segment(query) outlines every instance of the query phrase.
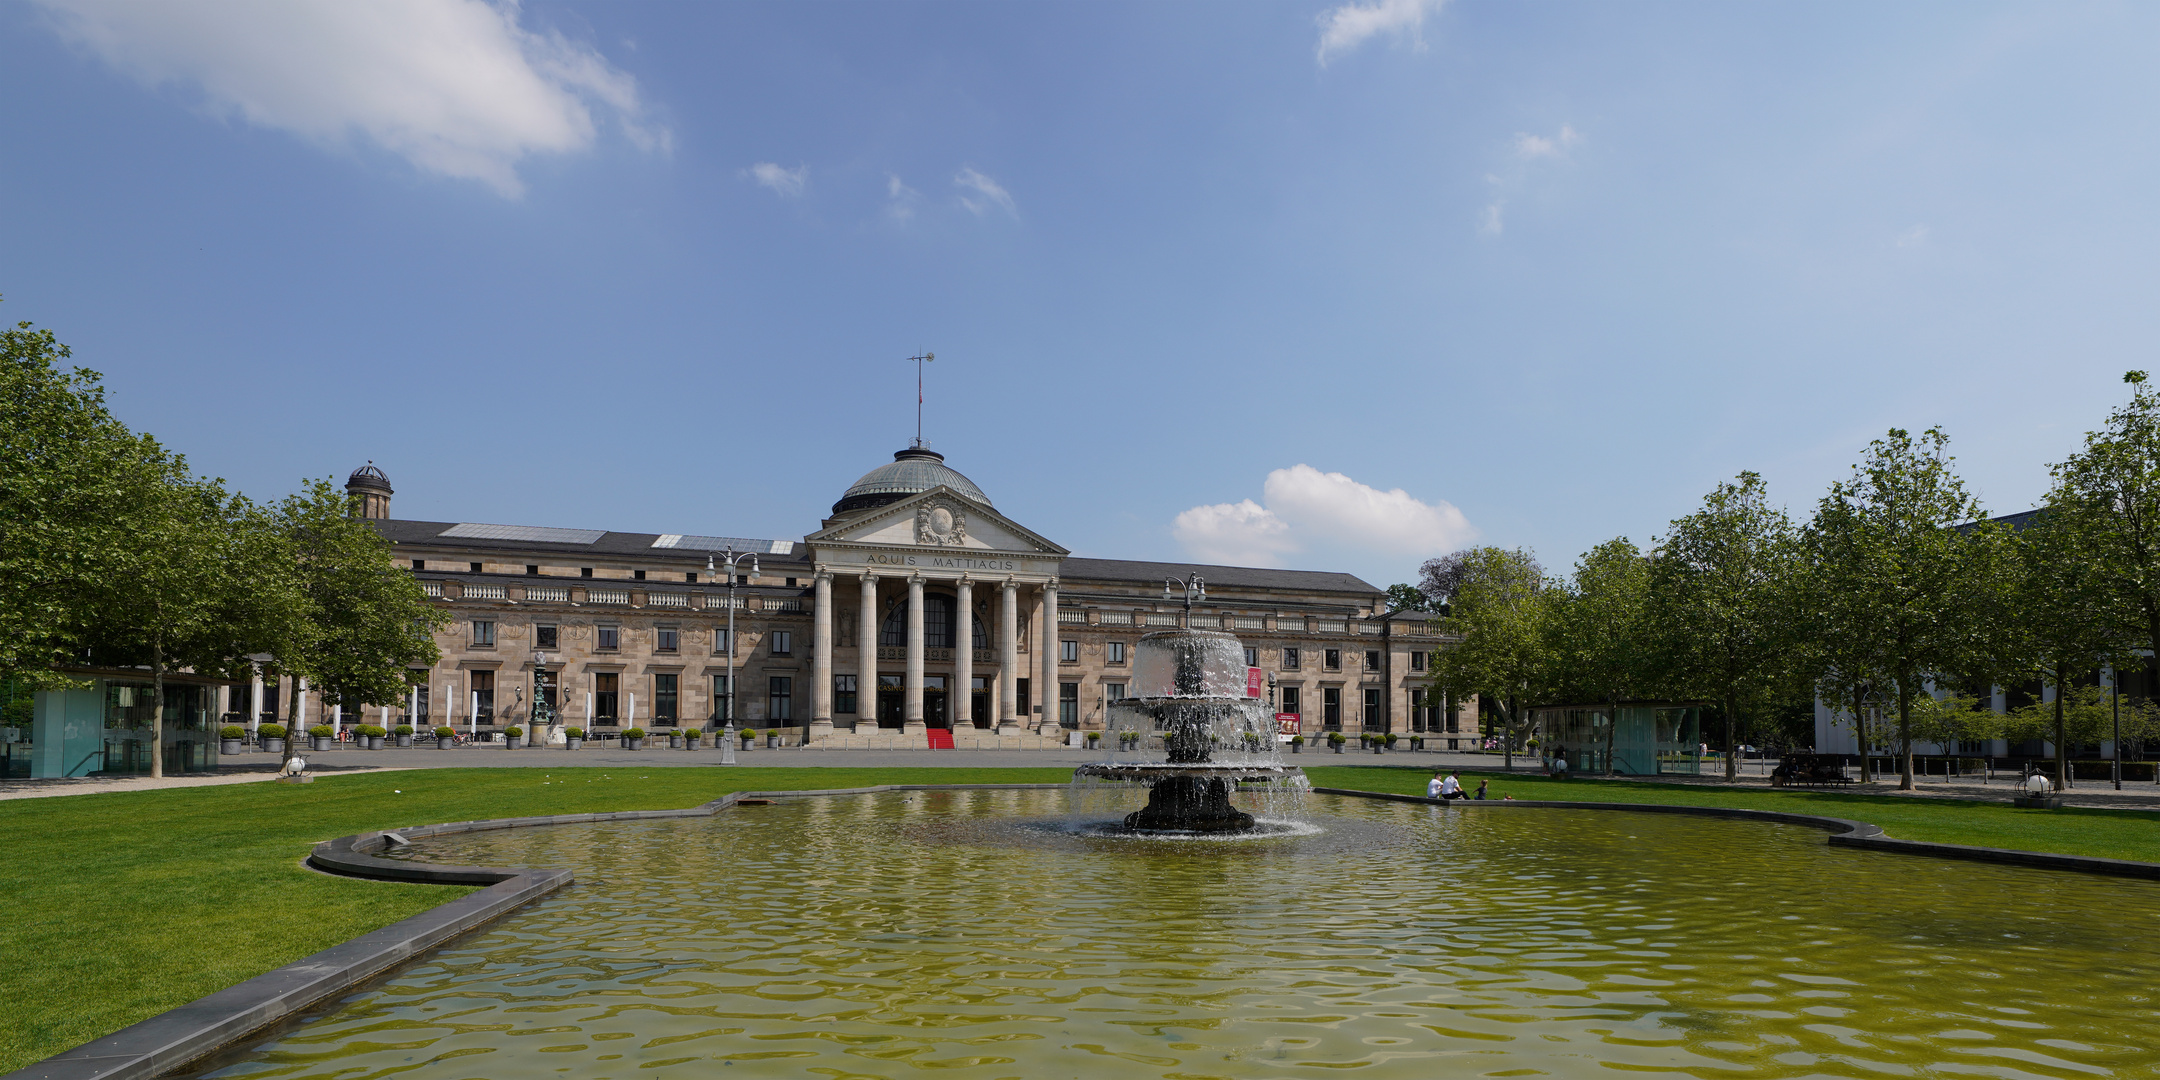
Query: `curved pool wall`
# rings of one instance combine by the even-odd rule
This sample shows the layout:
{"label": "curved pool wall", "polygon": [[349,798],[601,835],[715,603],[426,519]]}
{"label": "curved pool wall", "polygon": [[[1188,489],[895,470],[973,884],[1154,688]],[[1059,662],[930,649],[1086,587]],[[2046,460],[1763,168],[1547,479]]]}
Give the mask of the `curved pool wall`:
{"label": "curved pool wall", "polygon": [[[486,885],[482,890],[171,1011],[12,1074],[8,1080],[27,1078],[153,1076],[171,1071],[291,1021],[305,1011],[372,980],[401,979],[436,960],[419,956],[434,949],[437,957],[492,934],[472,935],[503,915],[570,884],[570,871],[441,865],[380,856],[400,839],[446,839],[472,833],[499,833],[532,825],[657,822],[710,816],[745,799],[800,800],[805,797],[898,792],[1062,791],[1065,785],[910,785],[814,792],[740,792],[694,808],[451,823],[390,833],[358,834],[318,845],[307,861],[321,870],[388,879]],[[1923,843],[1890,839],[1873,826],[1842,819],[1772,812],[1637,804],[1510,802],[1458,804],[1441,812],[1430,799],[1321,788],[1323,794],[1423,807],[1436,821],[1463,820],[1446,811],[1508,809],[1623,811],[1799,824],[1829,832],[1832,845],[2160,880],[2160,865]],[[2149,1007],[2119,1017],[2125,1026],[2150,1022]],[[2044,878],[2023,883],[2036,893],[2059,889]]]}

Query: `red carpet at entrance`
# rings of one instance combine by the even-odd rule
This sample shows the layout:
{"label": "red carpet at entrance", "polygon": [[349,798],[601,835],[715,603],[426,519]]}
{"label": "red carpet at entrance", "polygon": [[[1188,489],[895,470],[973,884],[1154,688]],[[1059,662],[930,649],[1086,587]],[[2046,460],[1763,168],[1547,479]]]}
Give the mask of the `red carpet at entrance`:
{"label": "red carpet at entrance", "polygon": [[950,750],[955,748],[952,732],[948,729],[941,729],[931,728],[926,731],[929,749],[935,750],[942,749]]}

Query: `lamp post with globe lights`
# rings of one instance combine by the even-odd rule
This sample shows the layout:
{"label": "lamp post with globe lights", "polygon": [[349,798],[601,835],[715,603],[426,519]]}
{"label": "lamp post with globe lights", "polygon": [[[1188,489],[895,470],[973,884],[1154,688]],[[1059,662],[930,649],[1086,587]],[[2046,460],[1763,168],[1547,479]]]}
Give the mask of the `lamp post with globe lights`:
{"label": "lamp post with globe lights", "polygon": [[[709,579],[725,568],[727,593],[726,603],[727,607],[725,697],[723,720],[723,763],[734,763],[734,731],[733,718],[737,689],[734,679],[735,631],[735,613],[737,606],[738,565],[741,558],[729,547],[717,566],[713,556],[709,554],[707,571]],[[749,562],[749,575],[755,577],[760,573],[756,555],[747,555]]]}

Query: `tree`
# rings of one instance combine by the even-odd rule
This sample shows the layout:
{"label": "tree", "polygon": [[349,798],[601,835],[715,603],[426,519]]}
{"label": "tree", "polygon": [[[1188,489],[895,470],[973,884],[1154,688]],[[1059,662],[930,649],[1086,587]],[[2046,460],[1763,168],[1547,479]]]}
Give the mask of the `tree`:
{"label": "tree", "polygon": [[1607,776],[1613,773],[1612,754],[1620,700],[1649,696],[1654,678],[1647,647],[1649,563],[1631,541],[1622,536],[1600,544],[1581,558],[1552,619],[1554,652],[1560,661],[1562,695],[1572,700],[1605,702],[1608,708],[1605,754]]}
{"label": "tree", "polygon": [[1408,584],[1396,584],[1388,587],[1386,591],[1385,606],[1388,613],[1404,611],[1426,611],[1433,610],[1435,604],[1418,587]]}
{"label": "tree", "polygon": [[2000,529],[1979,519],[1982,511],[1953,471],[1945,434],[1932,428],[1916,440],[1906,430],[1894,429],[1871,443],[1865,459],[1821,500],[1805,541],[1828,622],[1843,636],[1855,671],[1877,678],[1882,692],[1895,695],[1902,789],[1912,788],[1912,705],[1934,679],[1966,678],[1998,660],[1988,592],[1993,587]]}
{"label": "tree", "polygon": [[82,368],[62,369],[71,352],[50,330],[36,330],[26,321],[0,333],[0,678],[30,689],[67,684],[53,669],[81,653],[99,613],[91,599],[113,570],[114,557],[127,549],[123,466],[139,449],[132,435],[107,412],[98,373]]}
{"label": "tree", "polygon": [[2037,674],[2055,689],[2053,705],[2056,785],[2066,787],[2069,783],[2068,748],[2099,737],[2072,739],[2064,708],[2078,677],[2104,666],[2119,670],[2136,661],[2127,644],[2141,629],[2109,587],[2096,533],[2103,516],[2059,513],[2044,508],[2020,532],[2004,532],[2000,538],[2010,551],[2002,618],[1988,621],[2007,637],[1997,649],[2003,656],[2002,669],[2017,674]]}
{"label": "tree", "polygon": [[1534,558],[1526,551],[1484,547],[1457,553],[1448,613],[1437,621],[1442,631],[1458,635],[1459,643],[1435,654],[1432,689],[1459,698],[1475,693],[1490,702],[1501,723],[1504,755],[1511,766],[1515,741],[1523,728],[1523,711],[1548,693],[1554,671],[1549,622],[1557,594]]}
{"label": "tree", "polygon": [[1774,698],[1788,676],[1791,580],[1797,553],[1795,531],[1785,512],[1768,505],[1764,483],[1758,474],[1744,471],[1735,482],[1720,483],[1696,513],[1674,520],[1655,550],[1649,582],[1649,618],[1657,630],[1663,681],[1681,696],[1709,698],[1721,706],[1725,719],[1727,780],[1736,779],[1739,719]]}
{"label": "tree", "polygon": [[[432,635],[449,622],[448,614],[432,603],[410,574],[394,565],[389,541],[353,513],[353,500],[323,479],[270,508],[265,545],[275,552],[264,578],[263,619],[274,627],[271,650],[276,671],[294,677],[290,715],[298,716],[303,678],[330,700],[389,705],[403,699],[414,667],[431,667],[440,657]],[[288,740],[288,758],[297,752],[298,739]]]}

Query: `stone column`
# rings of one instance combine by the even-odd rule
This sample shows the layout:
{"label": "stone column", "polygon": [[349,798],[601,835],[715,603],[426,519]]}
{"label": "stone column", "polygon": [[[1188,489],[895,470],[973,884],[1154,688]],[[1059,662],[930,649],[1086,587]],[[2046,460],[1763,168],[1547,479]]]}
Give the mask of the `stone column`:
{"label": "stone column", "polygon": [[1061,729],[1057,718],[1058,700],[1060,637],[1057,609],[1057,580],[1053,578],[1043,583],[1041,609],[1042,629],[1038,639],[1041,672],[1039,693],[1035,695],[1042,709],[1042,719],[1038,731],[1045,735],[1058,735]]}
{"label": "stone column", "polygon": [[858,693],[855,729],[857,734],[874,734],[877,728],[878,676],[877,646],[881,623],[878,617],[878,575],[866,573],[861,576],[860,595],[861,608],[857,625],[858,672],[857,679]]}
{"label": "stone column", "polygon": [[973,660],[972,655],[975,644],[972,637],[973,618],[972,579],[964,574],[957,584],[957,623],[955,637],[954,686],[948,690],[953,729],[973,726],[972,702]]}
{"label": "stone column", "polygon": [[1001,735],[1016,735],[1022,733],[1021,722],[1016,713],[1016,681],[1018,674],[1017,642],[1018,614],[1017,584],[1009,575],[1001,584],[999,620],[999,673],[998,730]]}
{"label": "stone column", "polygon": [[831,571],[821,566],[815,569],[814,588],[813,664],[812,713],[809,735],[812,740],[828,737],[833,733],[832,713],[833,681],[832,649],[833,645],[832,621]]}
{"label": "stone column", "polygon": [[906,642],[904,688],[904,732],[910,735],[924,730],[924,703],[923,699],[925,650],[923,609],[924,591],[922,575],[918,572],[910,575],[908,582],[906,624]]}

